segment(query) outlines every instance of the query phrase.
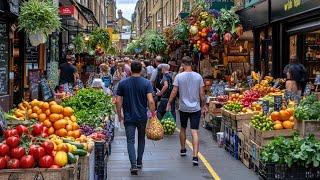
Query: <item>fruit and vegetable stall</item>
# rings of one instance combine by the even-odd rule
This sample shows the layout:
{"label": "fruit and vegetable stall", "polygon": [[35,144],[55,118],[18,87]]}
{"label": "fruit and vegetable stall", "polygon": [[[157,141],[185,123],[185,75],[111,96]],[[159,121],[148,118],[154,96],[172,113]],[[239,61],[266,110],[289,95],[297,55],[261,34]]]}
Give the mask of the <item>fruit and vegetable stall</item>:
{"label": "fruit and vegetable stall", "polygon": [[8,113],[0,112],[1,131],[0,156],[0,179],[9,179],[14,176],[15,178],[29,180],[41,178],[46,179],[78,179],[82,180],[93,179],[106,179],[107,175],[106,168],[106,161],[111,149],[111,141],[113,137],[113,118],[114,108],[111,96],[106,96],[101,90],[86,88],[80,90],[74,95],[67,98],[59,104],[54,101],[49,102],[39,101],[35,99],[30,102],[24,101],[18,105],[17,109],[13,109]]}
{"label": "fruit and vegetable stall", "polygon": [[[209,111],[211,123],[214,125],[212,129],[214,138],[230,155],[239,160],[246,166],[256,172],[263,179],[320,179],[320,147],[320,102],[318,98],[315,94],[308,94],[301,98],[293,95],[286,91],[274,86],[278,80],[273,80],[270,76],[262,80],[254,80],[252,86],[246,90],[239,92],[230,93],[226,91],[219,93],[215,93],[215,97],[211,98]],[[225,90],[229,85],[224,85]],[[219,108],[216,104],[222,104]],[[218,108],[220,113],[216,114],[217,110]],[[215,106],[210,105],[215,104]]]}

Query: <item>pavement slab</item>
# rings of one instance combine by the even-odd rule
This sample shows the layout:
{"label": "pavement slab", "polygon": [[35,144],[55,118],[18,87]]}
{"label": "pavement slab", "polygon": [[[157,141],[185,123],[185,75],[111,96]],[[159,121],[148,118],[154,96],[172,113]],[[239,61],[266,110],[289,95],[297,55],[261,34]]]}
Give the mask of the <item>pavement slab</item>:
{"label": "pavement slab", "polygon": [[[130,165],[126,145],[126,138],[123,131],[116,131],[114,140],[112,144],[112,152],[108,162],[108,180],[203,180],[214,179],[201,161],[198,167],[193,167],[191,160],[192,158],[191,150],[189,148],[186,157],[180,157],[179,153],[180,149],[178,132],[171,136],[166,136],[163,140],[155,142],[154,141],[146,140],[146,144],[143,162],[144,167],[138,176],[131,176],[129,171]],[[230,156],[223,148],[219,148],[216,142],[213,140],[211,131],[201,128],[200,131],[200,151],[207,160],[218,175],[223,180],[254,180],[258,179],[257,175],[252,171],[248,169],[239,161]],[[188,133],[187,139],[191,142],[191,135],[189,130]]]}

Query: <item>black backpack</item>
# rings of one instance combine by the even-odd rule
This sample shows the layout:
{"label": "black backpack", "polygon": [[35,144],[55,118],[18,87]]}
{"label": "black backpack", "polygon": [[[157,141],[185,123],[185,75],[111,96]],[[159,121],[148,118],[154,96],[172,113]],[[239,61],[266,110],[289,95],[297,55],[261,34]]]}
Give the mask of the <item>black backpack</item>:
{"label": "black backpack", "polygon": [[163,76],[162,71],[161,73],[162,70],[161,69],[157,69],[158,73],[157,71],[157,75],[155,81],[155,88],[159,89],[160,91],[162,89],[163,85],[161,83]]}

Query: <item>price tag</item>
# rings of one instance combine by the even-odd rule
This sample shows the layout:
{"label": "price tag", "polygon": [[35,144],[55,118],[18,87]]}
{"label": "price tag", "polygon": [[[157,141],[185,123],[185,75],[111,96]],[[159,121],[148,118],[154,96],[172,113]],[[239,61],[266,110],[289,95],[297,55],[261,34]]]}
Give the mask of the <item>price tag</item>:
{"label": "price tag", "polygon": [[280,111],[282,106],[282,96],[274,96],[274,111]]}
{"label": "price tag", "polygon": [[267,115],[269,112],[269,101],[264,101],[266,100],[262,101],[262,106],[264,115]]}
{"label": "price tag", "polygon": [[315,85],[320,85],[320,74],[317,74],[314,82]]}
{"label": "price tag", "polygon": [[280,84],[280,81],[278,80],[277,79],[273,86],[275,88],[279,88]]}
{"label": "price tag", "polygon": [[309,96],[311,93],[311,89],[309,83],[306,87],[303,95],[305,96]]}

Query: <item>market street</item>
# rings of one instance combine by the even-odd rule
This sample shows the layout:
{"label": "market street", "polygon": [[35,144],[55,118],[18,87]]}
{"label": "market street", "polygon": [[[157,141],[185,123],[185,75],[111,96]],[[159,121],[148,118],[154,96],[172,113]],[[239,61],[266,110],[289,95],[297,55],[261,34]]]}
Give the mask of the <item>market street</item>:
{"label": "market street", "polygon": [[[129,171],[130,165],[126,145],[126,138],[123,132],[116,131],[115,138],[112,144],[112,152],[108,162],[108,179],[113,180],[127,180],[131,179],[148,180],[165,180],[169,179],[180,180],[189,180],[214,179],[202,162],[199,165],[199,167],[193,167],[191,161],[191,151],[188,146],[188,153],[187,157],[180,157],[179,152],[180,149],[178,131],[172,136],[166,136],[162,141],[153,141],[147,140],[144,157],[144,166],[142,172],[137,176],[131,176]],[[257,175],[252,171],[247,168],[239,161],[230,156],[223,148],[219,148],[216,142],[213,141],[211,132],[202,128],[200,130],[200,151],[214,170],[222,180],[240,180],[238,179],[252,180],[257,179]],[[191,139],[191,136],[189,132],[188,137],[189,143]]]}

